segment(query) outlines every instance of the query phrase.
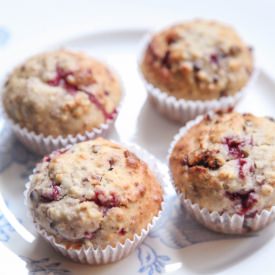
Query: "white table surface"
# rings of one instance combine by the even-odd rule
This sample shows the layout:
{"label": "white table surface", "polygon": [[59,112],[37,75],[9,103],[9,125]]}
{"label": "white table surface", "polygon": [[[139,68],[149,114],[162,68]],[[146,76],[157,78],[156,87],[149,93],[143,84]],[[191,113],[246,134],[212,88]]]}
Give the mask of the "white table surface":
{"label": "white table surface", "polygon": [[130,0],[53,0],[42,1],[28,0],[23,1],[17,0],[0,0],[0,27],[4,28],[10,33],[10,38],[5,44],[0,47],[0,56],[7,53],[11,48],[20,46],[33,37],[38,37],[42,39],[46,35],[48,38],[52,34],[64,31],[73,33],[82,29],[121,26],[157,26],[167,22],[183,20],[198,17],[212,18],[221,20],[229,23],[235,26],[245,39],[251,43],[256,49],[261,63],[270,66],[275,69],[275,0],[232,0],[228,1],[222,0]]}

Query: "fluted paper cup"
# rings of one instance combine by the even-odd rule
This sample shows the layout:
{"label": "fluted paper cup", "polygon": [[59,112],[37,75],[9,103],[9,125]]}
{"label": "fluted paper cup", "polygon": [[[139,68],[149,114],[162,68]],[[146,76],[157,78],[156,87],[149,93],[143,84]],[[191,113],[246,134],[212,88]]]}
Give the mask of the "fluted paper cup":
{"label": "fluted paper cup", "polygon": [[98,128],[94,128],[92,131],[87,131],[83,134],[77,134],[76,136],[70,135],[65,137],[61,136],[56,137],[50,136],[45,136],[42,134],[37,134],[32,131],[30,131],[26,128],[22,128],[19,124],[13,122],[14,121],[7,117],[16,136],[28,149],[37,154],[42,155],[48,154],[55,150],[65,147],[71,144],[73,144],[87,140],[94,139],[100,136],[105,137],[112,129],[114,123],[116,119],[118,113],[117,111],[112,119],[108,119],[105,123],[101,124]]}
{"label": "fluted paper cup", "polygon": [[31,151],[37,154],[41,155],[45,155],[50,153],[55,150],[74,144],[84,141],[94,139],[100,136],[105,138],[113,130],[115,122],[122,106],[124,100],[125,92],[124,85],[122,81],[119,76],[113,68],[108,63],[108,67],[111,68],[112,72],[119,80],[121,87],[121,97],[120,102],[116,108],[112,117],[113,118],[108,118],[105,122],[98,126],[98,127],[80,134],[75,135],[61,136],[54,137],[50,135],[46,136],[42,134],[38,134],[33,131],[31,131],[24,127],[22,127],[12,119],[9,116],[6,112],[4,107],[2,103],[3,99],[1,97],[1,106],[4,115],[6,119],[10,124],[15,134],[18,139],[22,143]]}
{"label": "fluted paper cup", "polygon": [[231,96],[225,96],[218,99],[212,100],[192,100],[178,99],[153,85],[146,80],[141,69],[141,64],[147,47],[153,36],[156,32],[151,32],[144,37],[141,43],[140,50],[138,57],[138,63],[139,71],[141,78],[148,93],[148,97],[158,111],[162,114],[170,119],[181,123],[185,123],[190,120],[194,119],[196,116],[207,113],[208,111],[215,110],[226,110],[235,106],[241,99],[251,87],[255,81],[258,75],[258,71],[257,66],[255,66],[252,74],[247,84],[239,91],[235,95]]}
{"label": "fluted paper cup", "polygon": [[[65,256],[73,260],[82,263],[93,264],[105,264],[118,261],[124,258],[134,251],[136,247],[140,245],[157,222],[161,215],[165,204],[164,199],[162,203],[160,211],[158,213],[146,227],[142,230],[140,234],[135,234],[133,239],[128,239],[123,243],[119,243],[114,247],[110,246],[110,245],[103,249],[101,248],[85,247],[84,245],[77,249],[73,248],[68,248],[65,243],[58,242],[56,238],[43,229],[35,220],[31,206],[29,198],[29,193],[30,185],[32,180],[32,176],[30,176],[29,181],[26,185],[26,189],[24,193],[25,199],[25,204],[29,210],[30,214],[32,218],[37,231],[41,236],[51,244],[54,248]],[[162,187],[165,192],[166,181],[170,179],[167,174],[161,170],[158,161],[151,155],[136,145],[130,144],[123,145],[132,152],[134,153],[141,159],[148,164],[149,167],[156,177],[162,186]]]}
{"label": "fluted paper cup", "polygon": [[[198,204],[193,202],[189,199],[185,198],[184,194],[178,190],[175,184],[174,185],[173,177],[171,173],[171,168],[169,168],[170,178],[179,196],[180,196],[181,202],[185,209],[200,223],[209,229],[218,232],[228,234],[243,234],[249,232],[257,231],[263,228],[273,221],[275,217],[275,205],[270,209],[263,209],[260,213],[256,213],[253,217],[238,215],[240,214],[235,214],[231,215],[225,212],[222,214],[216,211],[210,211],[205,208],[201,208]],[[189,122],[183,127],[179,131],[175,136],[170,146],[167,159],[168,163],[174,147],[178,142],[187,132],[191,128],[198,123],[205,117],[201,115],[195,119]],[[210,111],[207,115],[211,117],[215,113]]]}

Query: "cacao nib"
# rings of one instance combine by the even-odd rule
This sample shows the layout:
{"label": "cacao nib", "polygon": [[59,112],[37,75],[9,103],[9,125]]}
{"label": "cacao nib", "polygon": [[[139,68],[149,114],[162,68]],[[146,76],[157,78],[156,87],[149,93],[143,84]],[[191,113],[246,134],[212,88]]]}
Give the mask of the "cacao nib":
{"label": "cacao nib", "polygon": [[161,62],[162,66],[166,67],[168,69],[172,68],[171,67],[170,56],[170,52],[168,49],[165,53],[164,57],[163,57]]}
{"label": "cacao nib", "polygon": [[228,96],[228,91],[226,90],[221,90],[220,95],[220,97],[224,97]]}
{"label": "cacao nib", "polygon": [[38,192],[35,190],[33,190],[30,194],[29,196],[31,201],[38,201],[39,197]]}
{"label": "cacao nib", "polygon": [[175,43],[179,40],[179,36],[175,35],[170,35],[166,37],[166,41],[168,45],[174,44]]}
{"label": "cacao nib", "polygon": [[212,80],[214,84],[217,84],[219,79],[218,76],[214,76]]}
{"label": "cacao nib", "polygon": [[115,168],[113,167],[116,162],[116,160],[112,158],[109,160],[109,164],[110,166],[108,170],[111,171]]}
{"label": "cacao nib", "polygon": [[218,65],[219,63],[219,59],[218,54],[214,53],[213,52],[210,56],[210,61],[214,64]]}
{"label": "cacao nib", "polygon": [[221,161],[215,157],[216,151],[211,151],[207,150],[207,151],[202,152],[198,155],[194,161],[190,162],[190,159],[187,164],[189,168],[190,167],[199,166],[212,170],[216,170],[219,169],[222,165]]}
{"label": "cacao nib", "polygon": [[201,67],[198,62],[195,62],[193,65],[193,69],[195,72],[199,72],[201,69]]}
{"label": "cacao nib", "polygon": [[271,121],[271,122],[275,122],[275,119],[272,117],[267,116],[265,117]]}

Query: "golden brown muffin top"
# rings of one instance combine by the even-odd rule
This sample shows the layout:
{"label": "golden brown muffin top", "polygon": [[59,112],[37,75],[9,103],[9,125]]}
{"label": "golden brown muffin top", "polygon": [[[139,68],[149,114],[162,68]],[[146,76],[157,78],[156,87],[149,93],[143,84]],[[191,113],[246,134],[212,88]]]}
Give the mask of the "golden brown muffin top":
{"label": "golden brown muffin top", "polygon": [[87,131],[97,128],[108,119],[112,119],[116,114],[116,109],[120,101],[121,95],[121,88],[118,80],[106,65],[82,53],[74,52],[66,50],[58,50],[37,55],[29,59],[24,63],[16,68],[10,75],[5,84],[3,97],[5,110],[10,118],[16,123],[25,128],[38,134],[57,136],[62,135],[62,136],[82,134]]}
{"label": "golden brown muffin top", "polygon": [[226,212],[232,214],[237,213],[241,215],[254,215],[275,205],[275,122],[269,118],[257,117],[251,114],[242,114],[235,112],[224,114],[217,114],[210,116],[205,116],[200,122],[189,129],[178,141],[173,149],[170,159],[170,167],[173,179],[177,190],[194,203],[198,203],[200,207],[204,207],[211,211]]}
{"label": "golden brown muffin top", "polygon": [[115,246],[118,242],[122,243],[127,239],[133,239],[134,235],[141,233],[158,213],[161,207],[162,197],[162,188],[153,173],[144,162],[126,148],[104,139],[98,139],[73,145],[70,149],[57,151],[46,157],[38,166],[32,179],[28,195],[34,220],[50,234],[55,236],[61,242],[65,242],[74,247],[84,245],[104,248],[108,245]]}
{"label": "golden brown muffin top", "polygon": [[154,86],[178,99],[197,100],[206,100],[217,99],[224,96],[234,95],[245,86],[248,81],[253,70],[253,60],[251,50],[242,40],[232,28],[219,22],[206,20],[195,20],[178,24],[165,29],[153,35],[145,51],[141,65],[141,69],[146,80]]}

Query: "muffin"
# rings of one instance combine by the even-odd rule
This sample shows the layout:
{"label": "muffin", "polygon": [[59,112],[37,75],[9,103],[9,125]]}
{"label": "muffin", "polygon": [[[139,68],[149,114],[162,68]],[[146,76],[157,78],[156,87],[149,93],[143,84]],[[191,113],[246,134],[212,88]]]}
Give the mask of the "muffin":
{"label": "muffin", "polygon": [[175,102],[188,101],[200,101],[205,104],[210,101],[218,101],[222,99],[234,97],[245,87],[251,77],[253,70],[253,57],[251,47],[248,47],[239,36],[231,27],[215,21],[203,20],[193,20],[193,21],[181,23],[167,28],[154,34],[147,43],[140,65],[143,76],[148,84],[147,86],[150,95],[156,97],[152,91],[156,89],[167,96],[163,100],[172,97]]}
{"label": "muffin", "polygon": [[[38,227],[38,231],[49,240],[54,239],[53,245],[58,248],[64,254],[70,257],[70,252],[76,253],[81,257],[85,256],[85,262],[95,263],[94,258],[100,253],[131,243],[132,248],[123,250],[118,255],[114,254],[108,261],[114,261],[127,255],[144,238],[160,211],[163,198],[162,189],[157,178],[150,169],[147,164],[126,148],[101,138],[76,144],[69,148],[56,151],[45,157],[42,162],[38,164],[30,182],[27,193],[28,202],[34,222]],[[100,259],[98,263],[103,263]]]}
{"label": "muffin", "polygon": [[[275,141],[274,137],[275,127],[275,122],[271,119],[263,117],[257,117],[251,114],[242,114],[235,112],[228,113],[218,113],[199,118],[182,129],[175,139],[172,148],[169,161],[172,178],[176,189],[183,197],[184,202],[191,212],[196,213],[199,220],[212,229],[226,233],[242,233],[252,230],[258,230],[274,218],[275,192]],[[210,214],[217,213],[215,220],[208,221],[203,215],[202,209],[207,210]],[[232,226],[236,219],[240,221],[239,228]],[[196,204],[200,209],[194,209]]]}
{"label": "muffin", "polygon": [[12,122],[28,132],[45,137],[49,137],[56,139],[60,137],[65,138],[78,135],[85,136],[86,133],[90,133],[99,128],[108,121],[113,121],[116,116],[121,97],[121,86],[116,76],[111,72],[107,66],[93,58],[81,53],[62,49],[37,55],[29,59],[24,63],[16,68],[9,76],[4,87],[3,102],[6,113]]}

